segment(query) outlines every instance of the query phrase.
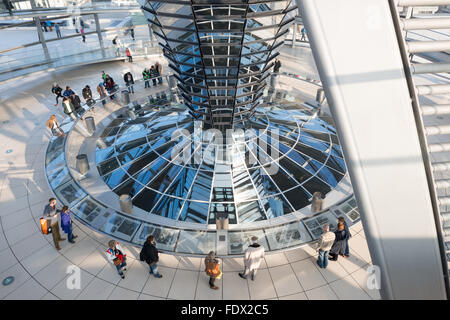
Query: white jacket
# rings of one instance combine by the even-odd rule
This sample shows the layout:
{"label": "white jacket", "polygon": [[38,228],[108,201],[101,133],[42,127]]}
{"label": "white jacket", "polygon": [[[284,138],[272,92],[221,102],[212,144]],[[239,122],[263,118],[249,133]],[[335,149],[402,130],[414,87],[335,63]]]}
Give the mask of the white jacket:
{"label": "white jacket", "polygon": [[253,270],[258,269],[261,263],[261,260],[265,257],[264,248],[261,244],[259,247],[255,247],[249,246],[245,252],[244,261],[244,265],[251,270]]}
{"label": "white jacket", "polygon": [[[114,253],[113,249],[109,248],[106,250],[106,254],[108,261],[109,261],[114,264],[113,260],[116,259],[116,255]],[[116,245],[116,249],[120,250],[124,256],[125,257],[126,255],[123,249],[118,242]]]}

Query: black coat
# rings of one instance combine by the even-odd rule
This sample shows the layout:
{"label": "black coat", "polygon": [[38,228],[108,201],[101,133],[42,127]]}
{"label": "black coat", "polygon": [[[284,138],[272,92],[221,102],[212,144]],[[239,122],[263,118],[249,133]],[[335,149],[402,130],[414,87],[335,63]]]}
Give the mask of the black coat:
{"label": "black coat", "polygon": [[86,100],[91,99],[92,99],[92,92],[90,88],[86,88],[86,86],[82,91],[83,98]]}
{"label": "black coat", "polygon": [[145,259],[145,261],[149,264],[158,262],[159,260],[158,252],[155,246],[146,242],[143,247],[143,252]]}
{"label": "black coat", "polygon": [[[128,86],[128,83],[133,84],[134,84],[134,80],[132,74],[129,72],[125,74],[124,77],[124,81]],[[130,77],[130,81],[127,81],[127,76],[129,75]]]}
{"label": "black coat", "polygon": [[78,95],[73,95],[75,96],[71,96],[71,101],[75,109],[77,109],[81,107],[81,101]]}
{"label": "black coat", "polygon": [[336,255],[341,254],[343,255],[345,253],[346,245],[346,241],[349,236],[349,234],[345,229],[341,231],[336,230],[335,233],[336,237],[332,247],[330,250],[330,254]]}
{"label": "black coat", "polygon": [[63,89],[58,86],[57,86],[52,88],[52,92],[56,95],[57,95],[61,96],[62,90]]}

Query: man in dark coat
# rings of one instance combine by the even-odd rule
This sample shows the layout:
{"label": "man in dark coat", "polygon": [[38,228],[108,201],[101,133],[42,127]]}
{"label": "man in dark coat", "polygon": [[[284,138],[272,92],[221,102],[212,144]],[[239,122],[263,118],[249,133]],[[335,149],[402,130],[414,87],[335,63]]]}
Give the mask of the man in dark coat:
{"label": "man in dark coat", "polygon": [[341,221],[340,223],[339,221],[337,230],[335,232],[336,237],[333,245],[329,253],[330,256],[332,261],[337,261],[339,255],[344,255],[346,246],[346,239],[348,239],[348,234],[345,230],[345,226]]}
{"label": "man in dark coat", "polygon": [[84,111],[84,110],[81,106],[81,101],[78,95],[77,95],[73,92],[71,96],[70,95],[70,99],[74,108],[76,113],[81,117],[81,116]]}
{"label": "man in dark coat", "polygon": [[158,273],[158,268],[157,263],[159,260],[158,252],[156,248],[156,243],[153,235],[149,235],[151,236],[148,236],[146,242],[145,242],[140,254],[140,259],[141,261],[145,261],[149,266],[150,270],[150,274],[153,274],[155,278],[160,278],[163,276]]}
{"label": "man in dark coat", "polygon": [[61,95],[62,91],[62,88],[56,83],[54,83],[52,89],[52,93],[54,93],[56,97],[56,102],[55,106],[57,106],[59,102],[58,103],[58,98],[63,98],[62,93]]}
{"label": "man in dark coat", "polygon": [[344,217],[339,217],[338,220],[338,222],[342,222],[344,225],[345,232],[347,233],[346,244],[345,252],[344,255],[345,257],[349,257],[350,255],[349,246],[348,242],[350,237],[352,236],[348,227],[347,223],[345,221]]}
{"label": "man in dark coat", "polygon": [[86,85],[84,89],[83,87],[82,94],[82,95],[86,102],[89,106],[92,106],[95,102],[92,96],[92,92],[89,86],[90,85]]}
{"label": "man in dark coat", "polygon": [[278,73],[281,67],[281,62],[277,59],[276,59],[274,64],[273,71],[274,73]]}

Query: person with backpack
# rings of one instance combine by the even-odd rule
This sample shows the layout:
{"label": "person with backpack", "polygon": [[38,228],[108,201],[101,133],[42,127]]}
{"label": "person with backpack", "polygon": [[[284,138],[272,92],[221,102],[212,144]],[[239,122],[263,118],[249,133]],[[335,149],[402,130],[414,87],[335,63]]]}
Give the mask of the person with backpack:
{"label": "person with backpack", "polygon": [[150,75],[150,70],[149,72],[148,68],[145,68],[142,73],[145,85],[144,84],[144,88],[148,88],[150,87],[150,83],[149,81],[151,76]]}
{"label": "person with backpack", "polygon": [[215,253],[214,251],[210,251],[208,255],[206,256],[204,261],[206,274],[210,277],[209,281],[209,285],[211,289],[217,290],[220,288],[215,285],[215,281],[216,279],[220,279],[222,275],[222,271],[220,269],[220,261],[216,258]]}
{"label": "person with backpack", "polygon": [[162,276],[158,271],[158,267],[157,262],[158,264],[159,258],[158,251],[156,247],[156,243],[153,235],[149,235],[146,240],[142,249],[140,253],[140,259],[141,261],[145,261],[149,266],[149,273],[154,275],[154,277],[158,278],[162,278]]}
{"label": "person with backpack", "polygon": [[244,259],[244,264],[245,268],[243,273],[239,273],[239,276],[244,279],[247,279],[248,274],[251,273],[251,280],[254,281],[257,271],[260,266],[261,262],[265,255],[265,248],[258,243],[258,237],[254,236],[251,239],[252,243],[245,252]]}
{"label": "person with backpack", "polygon": [[61,211],[62,210],[56,208],[57,200],[54,198],[50,198],[48,203],[44,208],[43,214],[43,218],[47,220],[49,225],[51,225],[51,231],[56,250],[61,250],[60,245],[59,247],[59,242],[62,241],[66,240],[65,238],[61,238],[60,234],[60,230],[58,222],[58,215]]}
{"label": "person with backpack", "polygon": [[55,82],[53,85],[52,89],[52,93],[55,94],[56,98],[56,102],[55,106],[58,106],[59,103],[58,98],[63,98],[62,92],[62,88]]}
{"label": "person with backpack", "polygon": [[73,244],[75,243],[74,239],[78,237],[77,235],[73,235],[72,221],[71,216],[71,211],[70,211],[68,206],[64,206],[62,207],[61,216],[61,228],[68,236],[68,242]]}
{"label": "person with backpack", "polygon": [[126,271],[126,254],[125,254],[123,249],[118,242],[114,240],[110,240],[108,243],[109,248],[106,251],[106,256],[109,262],[113,263],[122,279],[125,279],[125,275],[124,275],[123,271]]}
{"label": "person with backpack", "polygon": [[82,36],[82,40],[84,44],[86,41],[85,32],[84,31],[84,27],[81,27],[80,32]]}
{"label": "person with backpack", "polygon": [[112,42],[116,49],[116,56],[120,56],[120,53],[121,43],[118,37],[118,35],[116,35],[114,39],[113,38]]}
{"label": "person with backpack", "polygon": [[129,92],[134,93],[134,87],[133,89],[134,81],[133,77],[130,71],[129,71],[124,74],[124,81],[127,87]]}

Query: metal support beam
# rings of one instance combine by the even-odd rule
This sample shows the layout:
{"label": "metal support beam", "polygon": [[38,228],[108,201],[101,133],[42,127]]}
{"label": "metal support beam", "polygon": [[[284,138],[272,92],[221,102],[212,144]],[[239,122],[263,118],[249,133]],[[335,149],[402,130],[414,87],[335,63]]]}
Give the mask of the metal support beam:
{"label": "metal support beam", "polygon": [[149,34],[151,45],[151,47],[154,47],[154,35],[150,24],[148,24]]}
{"label": "metal support beam", "polygon": [[296,39],[297,24],[294,21],[293,26],[293,32],[292,47],[293,48],[295,47]]}
{"label": "metal support beam", "polygon": [[381,280],[380,292],[383,299],[446,299],[446,289],[428,177],[422,153],[428,151],[421,144],[411,101],[410,88],[405,77],[404,61],[400,49],[389,2],[376,0],[301,0],[300,5],[303,19],[308,31],[311,47],[340,139],[357,201],[373,264],[379,267]]}
{"label": "metal support beam", "polygon": [[96,14],[95,12],[94,17],[96,27],[96,31],[98,36],[100,46],[102,50],[102,55],[105,56],[105,51],[103,39],[101,30],[101,26],[99,20],[97,12]]}
{"label": "metal support beam", "polygon": [[50,62],[51,58],[46,43],[44,35],[42,31],[41,21],[40,18],[36,17],[37,18],[34,18],[37,31],[39,40],[40,44],[41,43],[45,57],[48,62]]}

